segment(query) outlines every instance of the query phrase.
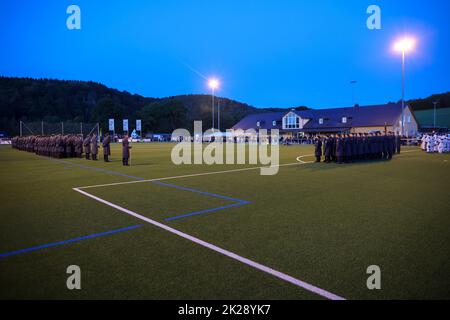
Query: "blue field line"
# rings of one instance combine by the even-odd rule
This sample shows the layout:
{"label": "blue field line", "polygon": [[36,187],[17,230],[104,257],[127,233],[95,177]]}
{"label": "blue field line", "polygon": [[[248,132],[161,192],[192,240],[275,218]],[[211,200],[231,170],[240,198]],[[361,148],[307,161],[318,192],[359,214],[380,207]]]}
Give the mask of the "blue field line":
{"label": "blue field line", "polygon": [[153,181],[154,184],[156,184],[169,187],[178,189],[186,191],[195,192],[204,195],[223,199],[235,202],[238,202],[242,204],[246,204],[251,203],[248,201],[239,199],[221,195],[216,194],[202,191],[200,190],[195,189],[176,185],[166,183],[158,181]]}
{"label": "blue field line", "polygon": [[75,163],[58,159],[50,158],[48,158],[49,160],[66,164],[78,167],[89,170],[93,170],[96,171],[110,174],[124,177],[141,181],[146,179],[130,175],[123,173],[113,171],[101,168],[94,167]]}
{"label": "blue field line", "polygon": [[202,214],[214,212],[231,208],[236,207],[242,206],[249,203],[235,203],[228,205],[199,211],[184,214],[164,219],[164,221],[172,221],[186,218]]}
{"label": "blue field line", "polygon": [[[207,192],[196,189],[185,187],[180,186],[159,181],[151,181],[151,183],[180,190],[198,193],[199,194],[212,197],[228,200],[237,203],[229,205],[217,207],[215,208],[194,212],[184,214],[165,219],[165,221],[170,221],[189,217],[212,212],[223,210],[234,207],[250,204],[251,202],[245,200]],[[109,174],[116,175],[128,178],[139,181],[147,180],[146,179],[126,174],[105,169],[75,163],[58,159],[48,158],[50,160],[78,167],[89,170],[92,170]]]}
{"label": "blue field line", "polygon": [[131,230],[142,227],[142,225],[136,225],[117,229],[115,229],[108,231],[75,238],[63,241],[56,242],[37,246],[28,248],[0,254],[0,258],[2,258],[20,254],[38,250],[67,244],[85,240],[98,237],[109,235],[117,233]]}

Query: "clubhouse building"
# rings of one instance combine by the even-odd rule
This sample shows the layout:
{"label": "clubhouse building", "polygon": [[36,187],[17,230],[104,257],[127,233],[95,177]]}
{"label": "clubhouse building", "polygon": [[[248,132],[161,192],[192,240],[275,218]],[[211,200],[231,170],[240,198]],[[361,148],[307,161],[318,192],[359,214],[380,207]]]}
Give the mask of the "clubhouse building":
{"label": "clubhouse building", "polygon": [[[281,135],[287,137],[295,137],[308,135],[338,133],[353,133],[390,132],[401,133],[402,129],[402,107],[400,102],[396,104],[392,104],[365,106],[356,106],[352,107],[316,110],[311,109],[307,110],[293,110],[285,112],[275,112],[249,115],[236,124],[232,129],[240,129],[244,130],[253,129],[257,131],[261,129],[271,130],[272,129],[278,129]],[[415,136],[418,132],[418,123],[409,106],[405,105],[404,114],[405,126],[404,124],[405,135],[409,137]]]}

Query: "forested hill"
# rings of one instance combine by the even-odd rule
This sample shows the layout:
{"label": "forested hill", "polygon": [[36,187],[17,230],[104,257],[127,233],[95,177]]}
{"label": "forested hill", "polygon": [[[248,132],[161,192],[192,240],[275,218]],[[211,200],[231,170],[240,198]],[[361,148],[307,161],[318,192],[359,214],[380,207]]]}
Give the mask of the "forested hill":
{"label": "forested hill", "polygon": [[[66,121],[100,123],[103,129],[107,130],[107,122],[110,117],[116,119],[116,128],[118,128],[122,119],[129,119],[131,125],[136,119],[142,119],[143,132],[171,132],[177,128],[185,128],[192,130],[193,120],[202,120],[204,128],[211,128],[211,95],[185,95],[163,98],[149,98],[127,92],[109,88],[101,84],[93,82],[22,78],[0,77],[0,131],[5,131],[10,135],[18,134],[18,120],[29,122],[37,121],[54,122]],[[259,109],[249,105],[225,98],[216,99],[220,105],[221,115],[221,129],[230,128],[248,114],[279,111],[288,109],[271,108],[267,109]],[[450,92],[437,94],[424,99],[419,99],[408,101],[414,110],[432,109],[434,100],[438,102],[437,108],[450,107]],[[299,107],[296,109],[304,109],[307,107]]]}
{"label": "forested hill", "polygon": [[430,96],[426,98],[410,100],[409,103],[412,109],[416,111],[422,110],[431,109],[434,107],[433,102],[437,102],[436,108],[450,108],[450,92],[445,92],[447,93],[435,94]]}
{"label": "forested hill", "polygon": [[[0,131],[5,131],[11,135],[17,134],[19,119],[26,122],[37,121],[53,122],[68,121],[101,123],[102,127],[106,130],[108,118],[115,118],[118,124],[124,118],[129,119],[131,124],[136,119],[142,119],[143,132],[171,132],[177,128],[192,128],[194,120],[202,120],[205,128],[211,126],[211,95],[185,95],[163,98],[149,98],[119,90],[109,88],[101,84],[93,82],[22,78],[0,77]],[[221,123],[221,129],[229,128],[248,114],[259,112],[268,112],[278,109],[258,109],[243,103],[220,97]]]}

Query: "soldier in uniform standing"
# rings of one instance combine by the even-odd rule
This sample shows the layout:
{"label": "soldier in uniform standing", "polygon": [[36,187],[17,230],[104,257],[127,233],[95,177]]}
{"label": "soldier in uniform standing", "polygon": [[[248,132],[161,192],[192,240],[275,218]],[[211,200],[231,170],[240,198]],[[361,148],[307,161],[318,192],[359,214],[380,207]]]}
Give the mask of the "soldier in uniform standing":
{"label": "soldier in uniform standing", "polygon": [[395,135],[396,147],[396,153],[399,154],[401,153],[401,137],[400,133],[397,133],[396,137]]}
{"label": "soldier in uniform standing", "polygon": [[109,135],[110,134],[106,133],[102,143],[103,148],[104,160],[105,162],[109,162],[110,150],[110,144],[111,140]]}
{"label": "soldier in uniform standing", "polygon": [[122,141],[122,155],[123,165],[125,166],[129,166],[130,150],[133,147],[129,146],[128,135],[125,135]]}
{"label": "soldier in uniform standing", "polygon": [[90,155],[91,151],[90,144],[90,137],[91,136],[87,135],[83,142],[84,150],[86,158],[86,160],[90,160]]}
{"label": "soldier in uniform standing", "polygon": [[353,162],[358,161],[358,141],[357,134],[355,133],[353,134],[351,134],[351,138],[352,144],[351,142],[352,150],[352,160]]}
{"label": "soldier in uniform standing", "polygon": [[315,139],[315,150],[316,162],[320,163],[321,162],[322,152],[322,141],[319,135]]}
{"label": "soldier in uniform standing", "polygon": [[336,154],[337,162],[338,164],[342,164],[344,155],[344,144],[342,136],[339,134],[335,140],[336,150]]}
{"label": "soldier in uniform standing", "polygon": [[351,135],[346,134],[344,140],[344,162],[348,163],[352,161],[352,142],[350,136]]}
{"label": "soldier in uniform standing", "polygon": [[336,151],[336,145],[337,135],[333,134],[331,137],[330,145],[331,153],[331,161],[333,162],[337,162]]}
{"label": "soldier in uniform standing", "polygon": [[98,147],[97,135],[95,134],[94,134],[91,140],[92,146],[91,145],[92,160],[97,161]]}
{"label": "soldier in uniform standing", "polygon": [[331,162],[332,142],[332,138],[328,135],[324,142],[324,149],[325,163],[329,163]]}
{"label": "soldier in uniform standing", "polygon": [[75,143],[75,151],[76,157],[80,158],[82,157],[83,149],[83,142],[82,135],[76,137],[74,137]]}

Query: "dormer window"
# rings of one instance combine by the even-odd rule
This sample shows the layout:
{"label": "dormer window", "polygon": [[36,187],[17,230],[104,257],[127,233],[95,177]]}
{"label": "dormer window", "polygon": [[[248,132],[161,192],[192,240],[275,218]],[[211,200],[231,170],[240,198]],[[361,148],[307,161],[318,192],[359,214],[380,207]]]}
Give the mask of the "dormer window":
{"label": "dormer window", "polygon": [[277,121],[277,125],[282,125],[282,129],[302,129],[304,125],[307,121],[306,121],[299,116],[294,112],[289,112],[289,113],[285,115],[282,119],[282,121]]}
{"label": "dormer window", "polygon": [[347,117],[342,117],[342,123],[345,124],[347,123]]}
{"label": "dormer window", "polygon": [[323,118],[319,118],[319,124],[323,125],[322,124],[324,123],[324,119]]}

